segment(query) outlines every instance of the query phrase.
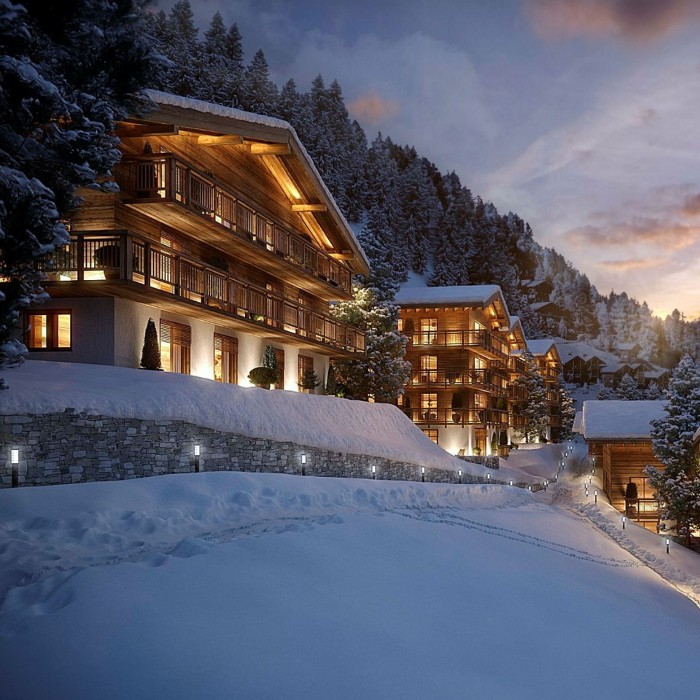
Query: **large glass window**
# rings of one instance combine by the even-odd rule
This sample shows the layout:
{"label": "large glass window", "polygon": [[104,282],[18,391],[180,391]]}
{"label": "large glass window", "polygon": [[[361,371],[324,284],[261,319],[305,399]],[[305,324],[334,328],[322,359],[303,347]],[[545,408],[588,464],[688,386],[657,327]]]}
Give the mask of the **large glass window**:
{"label": "large glass window", "polygon": [[437,319],[435,318],[420,319],[420,344],[431,344],[437,338]]}
{"label": "large glass window", "polygon": [[30,312],[26,313],[27,331],[27,339],[26,343],[29,350],[72,350],[72,315],[70,311],[51,310],[40,313]]}
{"label": "large glass window", "polygon": [[160,320],[160,343],[162,368],[166,371],[185,374],[190,374],[191,338],[191,328],[186,325],[170,321]]}
{"label": "large glass window", "polygon": [[218,334],[214,334],[214,379],[218,382],[236,384],[238,380],[238,338]]}
{"label": "large glass window", "polygon": [[313,357],[305,356],[300,354],[298,357],[298,383],[300,392],[305,393],[310,393],[311,389],[303,387],[305,376],[311,376],[311,374],[314,370]]}
{"label": "large glass window", "polygon": [[420,357],[421,369],[420,378],[421,382],[433,382],[437,381],[437,356],[431,355],[425,355]]}

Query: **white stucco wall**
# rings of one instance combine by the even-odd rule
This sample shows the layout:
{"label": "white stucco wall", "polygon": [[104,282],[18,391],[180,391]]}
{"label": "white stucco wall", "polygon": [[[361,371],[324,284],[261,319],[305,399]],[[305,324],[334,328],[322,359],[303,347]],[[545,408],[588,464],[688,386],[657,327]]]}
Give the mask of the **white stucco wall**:
{"label": "white stucco wall", "polygon": [[137,368],[140,363],[145,331],[149,318],[153,318],[158,328],[160,316],[159,310],[149,306],[122,298],[114,298],[115,311],[114,316],[113,341],[114,345],[114,365],[119,366]]}
{"label": "white stucco wall", "polygon": [[115,310],[113,297],[96,297],[94,298],[59,298],[31,308],[31,311],[41,312],[56,309],[71,311],[72,337],[72,350],[63,351],[31,351],[29,355],[30,359],[111,365],[115,363],[115,352],[113,331]]}

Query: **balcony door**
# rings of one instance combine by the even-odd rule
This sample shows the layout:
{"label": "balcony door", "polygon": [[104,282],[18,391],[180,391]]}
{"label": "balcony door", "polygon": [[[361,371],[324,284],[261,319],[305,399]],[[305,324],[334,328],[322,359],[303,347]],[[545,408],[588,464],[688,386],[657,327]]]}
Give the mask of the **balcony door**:
{"label": "balcony door", "polygon": [[160,320],[160,338],[161,360],[162,366],[165,371],[186,374],[190,374],[191,343],[191,328],[186,325],[170,321]]}

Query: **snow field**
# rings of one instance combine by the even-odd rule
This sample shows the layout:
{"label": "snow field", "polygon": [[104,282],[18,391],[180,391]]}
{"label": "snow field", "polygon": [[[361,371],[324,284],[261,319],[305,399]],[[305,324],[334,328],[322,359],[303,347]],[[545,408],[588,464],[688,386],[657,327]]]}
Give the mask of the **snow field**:
{"label": "snow field", "polygon": [[165,476],[152,479],[0,491],[0,654],[5,666],[0,698],[173,698],[214,697],[259,698],[589,698],[592,686],[600,697],[695,698],[695,662],[700,651],[700,614],[695,606],[580,516],[557,506],[555,489],[535,494],[500,486],[455,486],[230,472]]}

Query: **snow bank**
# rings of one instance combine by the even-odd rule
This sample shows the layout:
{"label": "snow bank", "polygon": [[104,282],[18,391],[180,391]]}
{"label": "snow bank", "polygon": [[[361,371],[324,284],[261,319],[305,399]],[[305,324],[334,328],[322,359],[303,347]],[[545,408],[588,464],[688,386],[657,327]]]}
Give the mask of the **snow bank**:
{"label": "snow bank", "polygon": [[[28,413],[33,414],[60,412],[67,408],[107,416],[162,420],[182,420],[213,429],[248,436],[283,441],[346,453],[371,455],[430,467],[455,470],[462,469],[468,474],[485,475],[486,468],[457,459],[432,442],[395,406],[289,392],[240,387],[191,376],[98,365],[31,361],[5,373],[10,389],[0,394],[0,414]],[[510,473],[506,468],[498,476],[509,479]]]}

